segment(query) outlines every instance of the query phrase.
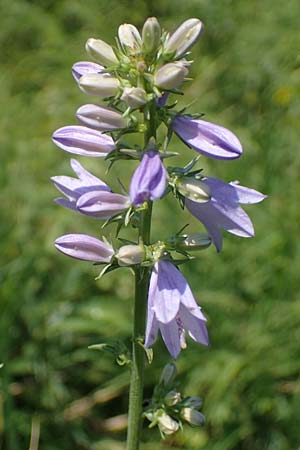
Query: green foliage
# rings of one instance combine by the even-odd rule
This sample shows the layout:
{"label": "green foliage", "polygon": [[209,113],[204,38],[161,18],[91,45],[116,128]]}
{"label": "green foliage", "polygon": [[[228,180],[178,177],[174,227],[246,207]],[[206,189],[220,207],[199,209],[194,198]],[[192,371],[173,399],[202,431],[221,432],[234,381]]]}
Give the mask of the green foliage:
{"label": "green foliage", "polygon": [[[83,45],[88,37],[98,37],[112,43],[119,23],[130,22],[140,27],[146,16],[156,15],[165,28],[172,29],[189,16],[203,19],[206,30],[193,52],[193,81],[186,85],[187,101],[195,101],[190,110],[206,112],[206,119],[230,127],[244,143],[245,154],[235,162],[203,161],[210,174],[228,181],[236,179],[269,195],[267,202],[248,209],[256,228],[257,238],[249,240],[226,235],[223,253],[219,255],[211,248],[183,269],[209,320],[211,347],[207,350],[191,342],[177,361],[184,394],[202,396],[207,423],[203,429],[186,429],[160,445],[158,432],[145,428],[143,450],[181,448],[187,450],[281,450],[300,449],[299,427],[300,315],[299,296],[300,288],[299,207],[300,177],[299,127],[300,117],[300,65],[299,2],[290,0],[287,8],[277,0],[225,0],[153,1],[81,0],[2,0],[0,39],[1,64],[0,81],[2,100],[0,119],[1,162],[0,167],[1,202],[0,243],[1,264],[0,339],[1,382],[0,421],[1,450],[19,450],[29,447],[31,423],[40,423],[40,450],[124,450],[128,382],[128,366],[120,367],[109,354],[88,349],[89,345],[120,339],[129,345],[133,280],[129,270],[113,272],[95,283],[99,268],[65,258],[54,251],[53,242],[57,236],[70,232],[84,232],[102,236],[99,222],[59,208],[51,200],[57,195],[49,180],[49,176],[70,173],[67,156],[51,144],[50,135],[57,128],[74,122],[75,107],[86,102],[86,96],[78,91],[70,73],[72,63],[87,59]],[[174,233],[187,222],[191,231],[202,231],[198,223],[179,211],[171,198],[164,208],[158,201],[154,211],[153,239],[167,237],[166,221]],[[159,341],[154,348],[154,360],[146,374],[146,393],[150,396],[161,369],[169,357]],[[119,176],[126,185],[133,168],[125,162],[112,168],[112,176]],[[104,178],[107,165],[103,161],[84,160],[86,167]],[[183,163],[194,157],[193,151],[186,149],[174,138],[174,151],[181,149]]]}

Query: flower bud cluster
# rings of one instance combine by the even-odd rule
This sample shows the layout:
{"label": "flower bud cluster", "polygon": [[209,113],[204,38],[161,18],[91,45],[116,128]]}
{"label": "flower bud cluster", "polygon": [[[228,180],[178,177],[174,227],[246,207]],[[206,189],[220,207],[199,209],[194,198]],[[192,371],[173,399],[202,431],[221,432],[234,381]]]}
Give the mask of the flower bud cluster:
{"label": "flower bud cluster", "polygon": [[127,23],[120,25],[118,32],[118,46],[114,47],[100,39],[89,38],[86,44],[86,50],[88,54],[96,63],[81,62],[74,65],[73,74],[81,89],[84,93],[106,99],[114,97],[120,105],[124,103],[130,110],[140,109],[154,98],[160,98],[165,91],[174,91],[181,85],[187,76],[189,63],[185,58],[188,51],[199,39],[202,28],[202,22],[198,19],[188,19],[171,35],[163,32],[158,21],[155,17],[149,17],[144,24],[141,34],[135,26]]}
{"label": "flower bud cluster", "polygon": [[176,373],[176,368],[173,363],[169,363],[164,367],[159,383],[155,388],[151,400],[143,415],[150,421],[149,429],[157,425],[163,438],[164,437],[173,434],[179,430],[184,422],[192,426],[202,426],[205,422],[205,417],[199,410],[202,405],[202,400],[198,397],[183,397],[181,393],[179,392],[175,381]]}

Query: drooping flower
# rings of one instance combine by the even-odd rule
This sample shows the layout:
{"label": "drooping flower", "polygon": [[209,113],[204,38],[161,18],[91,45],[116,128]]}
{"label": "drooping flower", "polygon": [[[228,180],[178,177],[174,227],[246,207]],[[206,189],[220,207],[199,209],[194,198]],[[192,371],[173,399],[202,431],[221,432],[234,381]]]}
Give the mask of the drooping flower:
{"label": "drooping flower", "polygon": [[79,198],[84,194],[88,192],[93,191],[109,192],[110,188],[101,180],[86,170],[79,162],[72,158],[70,162],[71,167],[75,173],[79,178],[75,178],[67,176],[55,176],[51,178],[56,188],[66,196],[55,199],[55,202],[65,207],[75,210],[77,210],[76,205]]}
{"label": "drooping flower", "polygon": [[197,120],[185,115],[177,115],[172,123],[172,128],[177,135],[190,147],[199,152],[207,156],[218,159],[233,159],[237,158],[241,155],[243,150],[240,142],[236,136],[229,130],[213,123],[201,120]]}
{"label": "drooping flower", "polygon": [[108,135],[84,126],[65,126],[55,131],[52,137],[53,142],[60,148],[67,152],[84,156],[95,157],[106,157],[111,151],[115,149],[115,144],[112,138]]}
{"label": "drooping flower", "polygon": [[176,359],[182,348],[186,348],[185,335],[185,329],[193,340],[204,345],[209,343],[207,330],[205,324],[206,320],[195,300],[188,283],[178,269],[169,261],[160,260],[154,265],[150,280],[148,299],[147,323],[146,330],[145,345],[147,348],[154,344],[159,329],[163,339],[172,357]]}
{"label": "drooping flower", "polygon": [[186,198],[185,204],[187,208],[196,218],[202,222],[211,236],[212,240],[219,252],[222,247],[222,236],[220,227],[231,233],[243,237],[254,237],[254,231],[253,225],[249,217],[239,204],[252,204],[261,202],[267,197],[256,190],[241,186],[236,182],[227,183],[214,178],[208,177],[202,182],[209,187],[211,193],[211,197],[209,201],[205,203],[197,203]]}
{"label": "drooping flower", "polygon": [[114,251],[111,245],[96,238],[88,235],[82,234],[69,234],[60,237],[56,239],[55,246],[58,250],[67,255],[77,259],[95,262],[104,262],[109,263],[112,259],[114,255]]}
{"label": "drooping flower", "polygon": [[160,198],[164,194],[166,186],[167,177],[167,173],[160,158],[158,150],[150,150],[146,151],[139,165],[135,171],[132,177],[129,191],[131,200],[134,206],[138,206],[149,200],[155,200]]}
{"label": "drooping flower", "polygon": [[76,63],[72,66],[72,74],[76,82],[78,83],[80,79],[83,75],[90,74],[94,74],[103,72],[105,69],[104,67],[96,63],[92,62],[85,61],[81,61]]}

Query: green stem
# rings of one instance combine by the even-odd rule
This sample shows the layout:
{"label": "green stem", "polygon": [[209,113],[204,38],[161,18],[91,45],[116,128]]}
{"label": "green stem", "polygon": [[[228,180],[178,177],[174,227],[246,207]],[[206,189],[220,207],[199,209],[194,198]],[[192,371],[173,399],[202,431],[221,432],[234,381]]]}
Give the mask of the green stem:
{"label": "green stem", "polygon": [[[145,352],[142,345],[145,329],[145,322],[146,310],[150,272],[148,268],[139,266],[135,271],[135,289],[134,318],[132,342],[131,376],[129,398],[128,424],[127,445],[127,450],[138,450],[139,448],[142,413]],[[141,213],[139,231],[139,240],[146,245],[150,245],[151,215],[152,217],[152,202],[148,201],[146,209]],[[145,134],[145,146],[151,137],[156,135],[156,118],[155,110],[156,106],[154,101],[145,112],[145,123],[147,128]]]}

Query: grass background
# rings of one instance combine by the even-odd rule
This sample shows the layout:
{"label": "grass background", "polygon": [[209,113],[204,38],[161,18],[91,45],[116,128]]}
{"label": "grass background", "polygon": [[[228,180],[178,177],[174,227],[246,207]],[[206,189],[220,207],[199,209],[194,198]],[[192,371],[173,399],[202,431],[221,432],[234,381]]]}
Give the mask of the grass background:
{"label": "grass background", "polygon": [[[120,367],[107,355],[88,350],[86,346],[114,337],[129,340],[133,281],[126,270],[110,274],[100,282],[93,281],[97,272],[90,265],[65,258],[53,249],[53,241],[59,235],[70,232],[99,233],[99,223],[58,207],[52,200],[57,194],[49,181],[51,175],[70,174],[68,155],[53,146],[49,137],[56,128],[74,123],[75,108],[88,101],[71,80],[70,67],[74,62],[87,59],[83,46],[88,37],[98,37],[112,43],[119,24],[127,21],[141,27],[146,17],[156,15],[164,28],[172,30],[188,17],[200,17],[205,25],[205,32],[193,51],[193,82],[186,85],[186,102],[195,100],[191,111],[206,112],[206,119],[230,127],[244,144],[244,156],[235,162],[202,161],[209,174],[228,181],[236,179],[267,194],[268,201],[246,209],[255,223],[256,237],[248,241],[226,234],[222,253],[217,255],[213,248],[201,254],[199,260],[184,267],[184,272],[209,321],[211,346],[208,350],[190,342],[177,363],[184,394],[203,396],[207,425],[200,430],[188,428],[160,444],[158,432],[144,428],[142,450],[162,449],[209,450],[300,450],[299,424],[300,316],[299,290],[300,166],[299,134],[300,112],[300,66],[299,1],[291,0],[284,4],[278,0],[172,0],[150,1],[84,0],[2,0],[0,4],[1,101],[0,122],[0,189],[1,207],[0,273],[1,285],[0,314],[0,360],[5,364],[0,373],[0,450],[28,450],[32,424],[35,431],[40,427],[39,450],[123,450],[125,441],[124,416],[127,407],[128,369]],[[201,227],[180,211],[171,199],[155,207],[153,239],[167,236],[166,222],[170,222],[170,232],[189,222],[197,231]],[[162,366],[170,358],[159,340],[154,349],[156,358],[146,374],[146,395],[150,394]],[[106,162],[81,158],[86,167],[105,179]],[[113,169],[112,175],[128,180],[133,167],[125,163]],[[195,155],[174,139],[172,149],[182,151],[182,161],[187,161]]]}

